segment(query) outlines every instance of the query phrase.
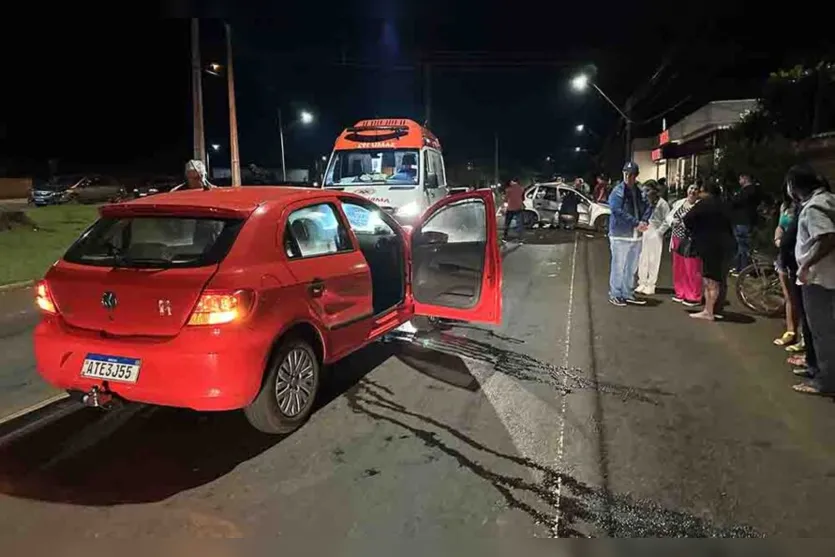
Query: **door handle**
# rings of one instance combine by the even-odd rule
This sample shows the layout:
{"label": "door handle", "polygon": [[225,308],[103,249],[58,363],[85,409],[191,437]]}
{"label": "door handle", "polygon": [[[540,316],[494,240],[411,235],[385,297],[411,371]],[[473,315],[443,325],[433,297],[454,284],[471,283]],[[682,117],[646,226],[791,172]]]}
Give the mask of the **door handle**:
{"label": "door handle", "polygon": [[325,288],[325,284],[323,280],[318,278],[314,278],[311,282],[308,287],[308,291],[311,297],[317,298],[322,296],[324,292]]}

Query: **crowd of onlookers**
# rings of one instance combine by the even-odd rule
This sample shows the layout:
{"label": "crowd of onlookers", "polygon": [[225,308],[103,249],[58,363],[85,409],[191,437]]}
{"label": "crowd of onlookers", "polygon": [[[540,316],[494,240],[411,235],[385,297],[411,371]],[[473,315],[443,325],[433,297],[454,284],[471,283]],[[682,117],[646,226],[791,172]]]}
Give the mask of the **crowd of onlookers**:
{"label": "crowd of onlookers", "polygon": [[[691,313],[692,318],[709,321],[723,320],[729,276],[737,276],[751,261],[752,237],[761,218],[761,207],[768,201],[751,175],[739,175],[739,189],[727,197],[716,182],[708,182],[689,186],[685,197],[670,204],[664,199],[665,188],[653,181],[637,184],[638,166],[629,161],[623,168],[623,180],[613,188],[608,198],[611,211],[609,234],[611,261],[609,302],[616,306],[644,305],[648,302],[643,296],[654,294],[666,232],[671,229],[670,243],[674,288],[673,301],[698,310]],[[786,176],[784,196],[774,237],[777,253],[775,265],[780,278],[786,303],[786,331],[773,342],[792,353],[788,361],[795,375],[805,378],[793,388],[802,393],[835,396],[835,197],[826,181],[806,164],[790,168]]]}

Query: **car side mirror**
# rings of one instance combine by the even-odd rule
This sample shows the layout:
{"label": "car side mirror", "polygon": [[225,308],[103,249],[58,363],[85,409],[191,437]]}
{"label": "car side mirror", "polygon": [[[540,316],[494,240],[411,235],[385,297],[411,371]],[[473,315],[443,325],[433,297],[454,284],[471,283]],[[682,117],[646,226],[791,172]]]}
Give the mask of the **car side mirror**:
{"label": "car side mirror", "polygon": [[421,232],[417,243],[420,245],[439,245],[448,243],[449,236],[443,232],[435,231],[427,231],[425,232]]}

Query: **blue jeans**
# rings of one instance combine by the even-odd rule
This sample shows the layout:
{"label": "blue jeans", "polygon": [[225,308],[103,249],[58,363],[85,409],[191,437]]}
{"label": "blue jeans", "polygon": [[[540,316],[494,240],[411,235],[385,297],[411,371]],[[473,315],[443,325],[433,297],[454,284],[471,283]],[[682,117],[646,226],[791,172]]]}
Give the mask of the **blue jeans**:
{"label": "blue jeans", "polygon": [[610,238],[611,258],[610,281],[610,297],[617,298],[630,299],[634,297],[635,283],[641,249],[641,241],[615,238]]}
{"label": "blue jeans", "polygon": [[733,261],[733,268],[740,271],[751,263],[750,258],[750,247],[751,227],[748,225],[734,225],[734,234],[737,245],[737,251]]}
{"label": "blue jeans", "polygon": [[524,230],[523,214],[524,210],[520,210],[516,211],[506,211],[505,216],[505,222],[504,239],[508,239],[508,233],[514,221],[515,221],[516,225],[514,229],[517,235],[521,236]]}

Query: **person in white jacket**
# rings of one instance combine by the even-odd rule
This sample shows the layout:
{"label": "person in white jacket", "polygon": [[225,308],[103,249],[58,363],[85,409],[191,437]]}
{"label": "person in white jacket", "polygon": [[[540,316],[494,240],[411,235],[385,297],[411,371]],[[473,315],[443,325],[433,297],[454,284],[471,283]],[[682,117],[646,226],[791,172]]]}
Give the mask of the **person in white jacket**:
{"label": "person in white jacket", "polygon": [[647,230],[643,233],[641,253],[638,268],[638,285],[636,292],[646,295],[654,295],[658,276],[663,248],[663,238],[669,227],[667,217],[670,211],[669,203],[660,196],[658,188],[654,182],[650,182],[647,186],[646,193],[647,199],[652,207],[652,211]]}

